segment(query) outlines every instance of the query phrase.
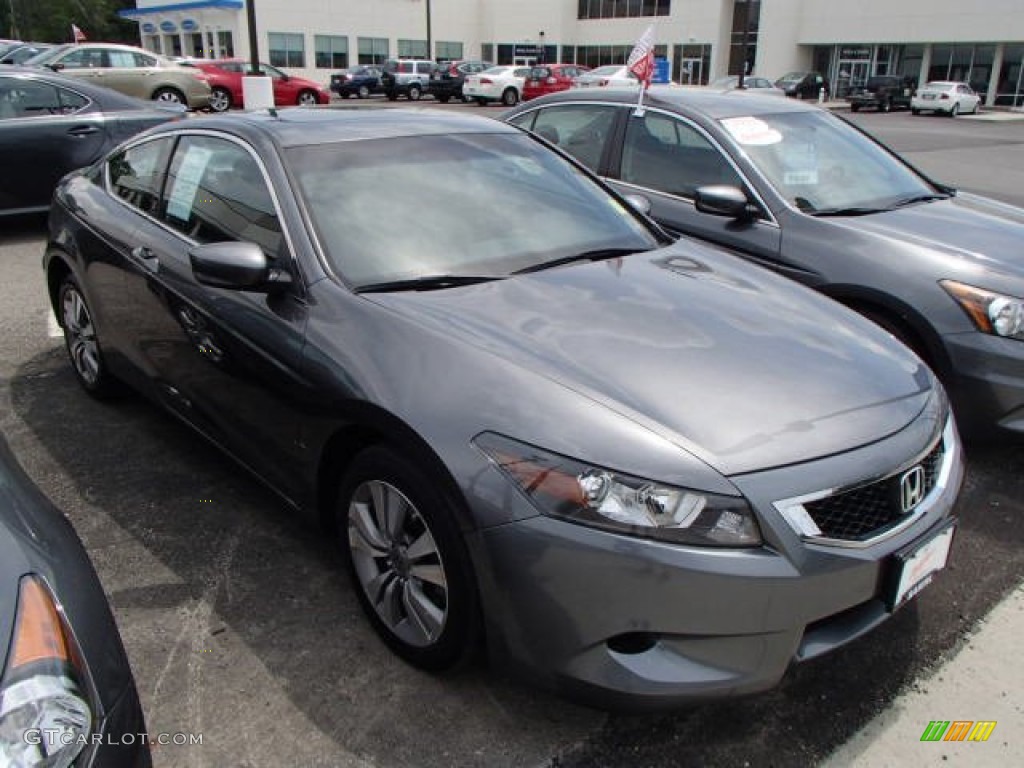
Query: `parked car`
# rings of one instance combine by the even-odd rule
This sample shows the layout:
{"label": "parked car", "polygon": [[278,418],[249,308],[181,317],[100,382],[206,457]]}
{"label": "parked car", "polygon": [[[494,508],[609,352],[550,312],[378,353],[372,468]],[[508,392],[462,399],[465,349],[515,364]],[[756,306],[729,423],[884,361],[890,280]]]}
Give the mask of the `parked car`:
{"label": "parked car", "polygon": [[514,106],[520,101],[525,80],[530,71],[530,67],[504,66],[497,66],[485,70],[479,74],[469,75],[466,79],[463,90],[464,94],[481,106],[495,101],[509,107]]}
{"label": "parked car", "polygon": [[431,75],[438,66],[434,61],[410,59],[408,60],[390,60],[385,63],[381,72],[382,88],[388,100],[394,101],[400,96],[405,96],[411,101],[417,101],[428,91]]}
{"label": "parked car", "polygon": [[532,67],[523,87],[522,100],[529,100],[549,93],[553,93],[571,88],[573,81],[589,71],[589,67],[573,64],[545,64]]}
{"label": "parked car", "polygon": [[889,75],[878,75],[869,78],[864,87],[854,90],[847,98],[852,112],[856,112],[863,108],[873,108],[881,112],[888,112],[897,107],[909,108],[915,91],[915,79],[908,77]]}
{"label": "parked car", "polygon": [[11,39],[0,39],[0,55],[3,55],[10,50],[23,44],[23,41]]}
{"label": "parked car", "polygon": [[[744,89],[764,95],[775,95],[784,96],[787,94],[782,89],[776,86],[773,82],[766,78],[754,76],[746,76],[744,79]],[[715,80],[710,83],[708,87],[713,89],[724,90],[739,89],[739,76],[726,76]]]}
{"label": "parked car", "polygon": [[928,179],[880,143],[837,116],[815,106],[759,96],[654,87],[646,98],[651,109],[641,118],[630,116],[636,96],[567,93],[522,105],[505,116],[512,123],[539,133],[558,134],[557,144],[624,193],[641,193],[651,201],[651,215],[667,228],[730,247],[752,261],[814,287],[877,321],[918,353],[942,377],[953,398],[961,426],[976,435],[1024,435],[1024,277],[1019,255],[1024,236],[1024,210],[959,191]]}
{"label": "parked car", "polygon": [[[211,87],[210,109],[215,112],[224,112],[233,106],[244,107],[242,82],[243,77],[252,73],[252,64],[242,59],[197,60],[189,62],[208,76]],[[330,91],[322,85],[307,79],[290,75],[268,64],[260,63],[262,73],[271,78],[275,106],[312,106],[330,103]]]}
{"label": "parked car", "polygon": [[140,101],[103,87],[46,71],[10,67],[0,70],[0,177],[6,181],[0,185],[0,216],[45,211],[49,206],[57,181],[67,172],[91,164],[120,142],[147,128],[185,117],[184,107]]}
{"label": "parked car", "polygon": [[787,74],[775,81],[774,85],[784,91],[787,96],[793,97],[801,100],[806,99],[817,100],[820,96],[828,100],[830,93],[829,80],[819,72],[795,71]]}
{"label": "parked car", "polygon": [[54,44],[40,43],[25,43],[12,47],[0,55],[0,64],[7,65],[23,65],[30,59],[54,47]]}
{"label": "parked car", "polygon": [[977,114],[980,107],[981,98],[966,82],[942,81],[929,81],[915,94],[911,102],[911,110],[913,115],[918,115],[924,112],[944,113],[948,116],[955,117],[961,114]]}
{"label": "parked car", "polygon": [[[858,636],[904,604],[945,565],[954,526],[951,511],[962,476],[961,451],[942,387],[918,358],[877,326],[812,291],[694,240],[674,241],[575,162],[522,131],[484,117],[402,110],[282,110],[274,121],[258,115],[215,116],[149,132],[62,183],[51,216],[45,263],[47,286],[64,328],[72,369],[87,393],[103,397],[118,380],[136,387],[228,451],[297,508],[331,524],[363,610],[385,643],[410,663],[435,670],[455,663],[484,637],[495,659],[512,659],[558,688],[584,690],[589,703],[664,706],[693,698],[761,690],[776,683],[793,660],[813,657]],[[385,199],[390,220],[416,226],[382,226],[376,212]]]}
{"label": "parked car", "polygon": [[204,109],[209,105],[210,87],[203,73],[142,49],[131,46],[108,43],[82,43],[59,45],[28,60],[28,66],[42,66],[74,78],[92,82],[138,98],[183,104],[192,109]]}
{"label": "parked car", "polygon": [[0,697],[2,718],[0,732],[0,762],[5,766],[110,766],[114,768],[147,768],[151,763],[144,719],[131,670],[114,620],[101,585],[81,543],[67,518],[42,494],[17,463],[5,440],[0,436]]}
{"label": "parked car", "polygon": [[440,103],[448,103],[453,97],[468,103],[469,97],[464,94],[463,89],[467,77],[484,71],[494,66],[491,62],[476,60],[465,60],[461,61],[450,61],[438,66],[431,74],[429,85],[429,91]]}
{"label": "parked car", "polygon": [[572,87],[639,87],[641,81],[624,65],[610,65],[596,68],[583,73],[573,80]]}
{"label": "parked car", "polygon": [[342,98],[350,98],[353,94],[362,100],[373,94],[383,93],[383,88],[380,69],[372,66],[360,66],[347,70],[343,70],[331,76],[330,90]]}

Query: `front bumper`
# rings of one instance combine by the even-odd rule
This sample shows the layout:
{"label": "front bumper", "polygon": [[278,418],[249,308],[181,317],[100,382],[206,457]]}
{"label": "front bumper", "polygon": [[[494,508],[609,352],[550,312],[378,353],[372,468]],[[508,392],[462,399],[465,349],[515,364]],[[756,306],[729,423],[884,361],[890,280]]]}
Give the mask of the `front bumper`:
{"label": "front bumper", "polygon": [[767,543],[755,549],[715,549],[680,546],[607,533],[542,516],[478,532],[470,540],[478,571],[491,652],[548,685],[601,708],[663,708],[697,700],[755,692],[775,686],[792,662],[816,657],[869,631],[891,615],[885,601],[895,553],[929,540],[947,527],[963,475],[959,444],[952,425],[953,455],[945,488],[931,499],[927,510],[904,529],[866,546],[846,548],[811,543],[794,531],[773,506],[790,488],[804,494],[814,486],[847,487],[864,467],[901,466],[889,457],[916,455],[923,441],[908,451],[909,436],[905,435],[814,463],[733,479],[757,511]]}
{"label": "front bumper", "polygon": [[943,336],[943,344],[949,356],[954,377],[950,391],[959,425],[965,433],[974,436],[995,434],[1012,437],[1024,436],[1024,342],[977,332],[968,332]]}

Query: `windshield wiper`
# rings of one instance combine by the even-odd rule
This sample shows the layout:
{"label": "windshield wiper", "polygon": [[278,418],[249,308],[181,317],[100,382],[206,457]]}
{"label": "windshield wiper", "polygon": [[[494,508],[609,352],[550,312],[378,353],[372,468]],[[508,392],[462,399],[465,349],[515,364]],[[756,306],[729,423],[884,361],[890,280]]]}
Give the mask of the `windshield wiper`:
{"label": "windshield wiper", "polygon": [[949,199],[952,195],[948,193],[926,193],[899,199],[889,207],[893,209],[903,207],[917,203],[929,202],[937,200],[942,200]]}
{"label": "windshield wiper", "polygon": [[826,208],[806,211],[810,216],[819,217],[851,217],[878,213],[887,211],[892,209],[884,207],[847,207],[843,208]]}
{"label": "windshield wiper", "polygon": [[511,274],[517,275],[530,273],[544,270],[566,264],[583,261],[597,261],[631,255],[648,249],[616,248],[597,249],[563,257],[525,267],[515,271]]}
{"label": "windshield wiper", "polygon": [[503,279],[499,276],[459,275],[431,275],[422,277],[375,283],[360,286],[355,289],[356,293],[415,291],[435,290],[474,284]]}

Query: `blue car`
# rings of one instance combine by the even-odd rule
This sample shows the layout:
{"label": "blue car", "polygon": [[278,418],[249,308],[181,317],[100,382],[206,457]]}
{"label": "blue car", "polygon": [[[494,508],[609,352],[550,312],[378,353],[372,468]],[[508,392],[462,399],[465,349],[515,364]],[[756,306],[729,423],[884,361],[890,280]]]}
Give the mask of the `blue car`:
{"label": "blue car", "polygon": [[348,98],[354,95],[361,99],[366,98],[372,94],[378,94],[383,92],[381,81],[381,74],[378,68],[366,66],[362,66],[349,70],[344,70],[331,75],[330,90],[342,98]]}

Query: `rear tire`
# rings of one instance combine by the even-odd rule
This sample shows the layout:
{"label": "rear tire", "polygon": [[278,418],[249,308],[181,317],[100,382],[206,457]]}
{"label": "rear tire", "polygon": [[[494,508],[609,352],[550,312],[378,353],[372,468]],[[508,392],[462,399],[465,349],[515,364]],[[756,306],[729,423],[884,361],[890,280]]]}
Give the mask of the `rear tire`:
{"label": "rear tire", "polygon": [[152,98],[153,100],[164,103],[172,103],[187,106],[187,101],[183,93],[175,88],[167,87],[163,87],[155,91]]}
{"label": "rear tire", "polygon": [[850,108],[851,112],[855,113],[859,111],[860,107],[860,105],[856,104],[851,104]]}
{"label": "rear tire", "polygon": [[363,85],[358,88],[357,95],[359,99],[363,99],[368,98],[370,94],[370,89],[365,85]]}
{"label": "rear tire", "polygon": [[953,104],[951,108],[949,113],[949,117],[954,118],[959,115],[959,102]]}
{"label": "rear tire", "polygon": [[451,97],[447,96],[438,96],[437,99],[440,103],[445,104],[449,103]]}
{"label": "rear tire", "polygon": [[420,468],[388,447],[374,446],[356,456],[340,484],[336,514],[341,553],[361,606],[382,640],[398,655],[414,666],[429,670],[447,669],[466,657],[474,644],[479,611],[473,573],[463,539],[443,494]]}
{"label": "rear tire", "polygon": [[209,105],[212,112],[221,113],[228,111],[232,105],[232,99],[229,91],[220,87],[212,88]]}
{"label": "rear tire", "polygon": [[413,84],[415,85],[410,85],[407,92],[407,96],[410,101],[419,101],[421,97],[422,93],[420,86]]}
{"label": "rear tire", "polygon": [[892,108],[891,100],[884,100],[879,107],[879,111],[886,113],[890,112]]}
{"label": "rear tire", "polygon": [[917,108],[911,108],[911,114],[915,116],[917,116],[921,114],[921,110]]}
{"label": "rear tire", "polygon": [[75,278],[69,274],[63,279],[58,292],[59,321],[64,333],[65,345],[75,375],[83,389],[92,397],[102,400],[111,399],[124,391],[122,385],[109,371],[105,362],[99,337],[96,331],[91,310]]}
{"label": "rear tire", "polygon": [[507,107],[515,107],[519,100],[518,92],[513,88],[507,88],[502,95],[502,104]]}

